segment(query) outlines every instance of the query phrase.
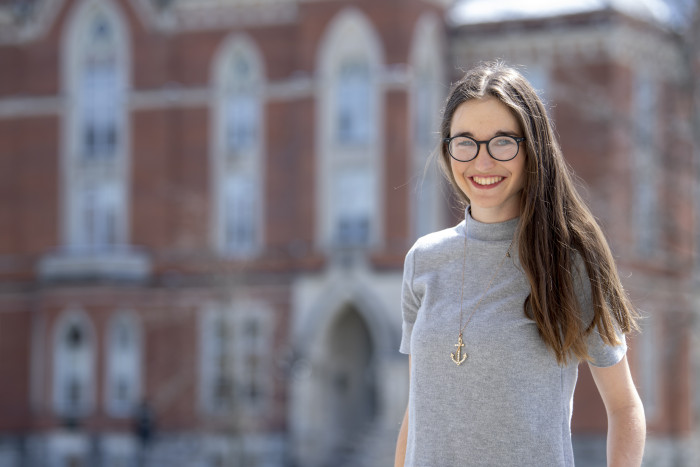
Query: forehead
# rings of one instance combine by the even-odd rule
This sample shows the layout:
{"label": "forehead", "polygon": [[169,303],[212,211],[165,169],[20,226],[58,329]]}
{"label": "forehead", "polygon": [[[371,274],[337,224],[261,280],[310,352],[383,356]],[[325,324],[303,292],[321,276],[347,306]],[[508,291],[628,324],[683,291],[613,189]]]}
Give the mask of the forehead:
{"label": "forehead", "polygon": [[460,133],[470,133],[476,137],[489,137],[498,131],[520,133],[520,124],[511,110],[497,98],[491,97],[486,97],[479,99],[472,99],[464,102],[458,106],[453,115],[450,128],[450,134],[453,135]]}

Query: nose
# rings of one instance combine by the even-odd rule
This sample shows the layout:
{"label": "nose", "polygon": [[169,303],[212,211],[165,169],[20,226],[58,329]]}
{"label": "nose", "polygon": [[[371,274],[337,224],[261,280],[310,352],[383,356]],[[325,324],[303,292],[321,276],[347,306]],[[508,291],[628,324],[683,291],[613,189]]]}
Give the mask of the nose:
{"label": "nose", "polygon": [[479,143],[479,150],[477,155],[473,162],[476,169],[482,172],[486,172],[495,165],[495,162],[488,152],[487,143]]}

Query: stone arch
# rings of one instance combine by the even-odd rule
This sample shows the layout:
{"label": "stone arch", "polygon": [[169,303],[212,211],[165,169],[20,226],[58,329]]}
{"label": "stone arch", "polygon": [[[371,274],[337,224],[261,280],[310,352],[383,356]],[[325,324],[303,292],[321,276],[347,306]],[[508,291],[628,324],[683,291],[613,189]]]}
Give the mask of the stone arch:
{"label": "stone arch", "polygon": [[387,383],[385,370],[395,359],[400,338],[400,334],[371,287],[359,280],[345,277],[325,286],[295,329],[293,338],[296,370],[292,372],[291,411],[292,434],[295,456],[301,465],[323,466],[339,452],[347,451],[362,445],[363,436],[384,424],[391,415],[385,406],[392,387]]}
{"label": "stone arch", "polygon": [[71,89],[71,84],[75,79],[73,75],[76,70],[75,64],[80,47],[80,37],[83,32],[83,28],[95,12],[103,12],[109,19],[110,23],[113,27],[118,39],[117,43],[119,58],[125,68],[123,73],[128,83],[131,78],[131,48],[130,33],[128,22],[119,6],[113,0],[83,0],[75,4],[69,14],[64,26],[61,46],[62,64],[62,85],[64,92],[69,93]]}
{"label": "stone arch", "polygon": [[328,422],[338,421],[337,427],[328,445],[335,451],[347,450],[375,420],[378,415],[377,358],[370,329],[362,314],[354,304],[348,302],[336,314],[323,338],[328,359],[323,361],[324,366],[322,370],[326,387]]}
{"label": "stone arch", "polygon": [[381,305],[381,300],[366,283],[349,283],[341,278],[333,284],[329,285],[317,300],[295,333],[294,343],[307,343],[311,342],[327,330],[336,313],[349,303],[355,305],[358,312],[369,325],[371,335],[378,352],[383,355],[394,353],[398,347],[401,337],[395,326],[388,318],[387,313]]}

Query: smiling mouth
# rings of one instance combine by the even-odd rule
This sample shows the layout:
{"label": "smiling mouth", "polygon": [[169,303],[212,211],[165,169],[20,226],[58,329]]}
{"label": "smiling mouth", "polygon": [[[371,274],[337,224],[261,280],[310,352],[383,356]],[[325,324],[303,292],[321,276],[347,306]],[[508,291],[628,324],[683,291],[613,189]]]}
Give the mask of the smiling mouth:
{"label": "smiling mouth", "polygon": [[486,177],[474,176],[471,177],[472,181],[478,185],[483,186],[487,186],[496,184],[504,179],[504,177],[498,176],[492,176]]}

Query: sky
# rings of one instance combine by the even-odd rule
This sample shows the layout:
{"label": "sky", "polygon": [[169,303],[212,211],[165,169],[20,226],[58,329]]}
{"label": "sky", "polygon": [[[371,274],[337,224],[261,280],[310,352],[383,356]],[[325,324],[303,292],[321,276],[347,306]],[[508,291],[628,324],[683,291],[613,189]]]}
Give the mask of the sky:
{"label": "sky", "polygon": [[631,15],[646,19],[652,19],[665,24],[672,24],[678,19],[678,10],[688,4],[690,0],[559,0],[555,1],[549,0],[458,0],[450,13],[450,20],[455,24],[469,24],[500,21],[509,19],[540,18],[599,10],[611,7]]}

